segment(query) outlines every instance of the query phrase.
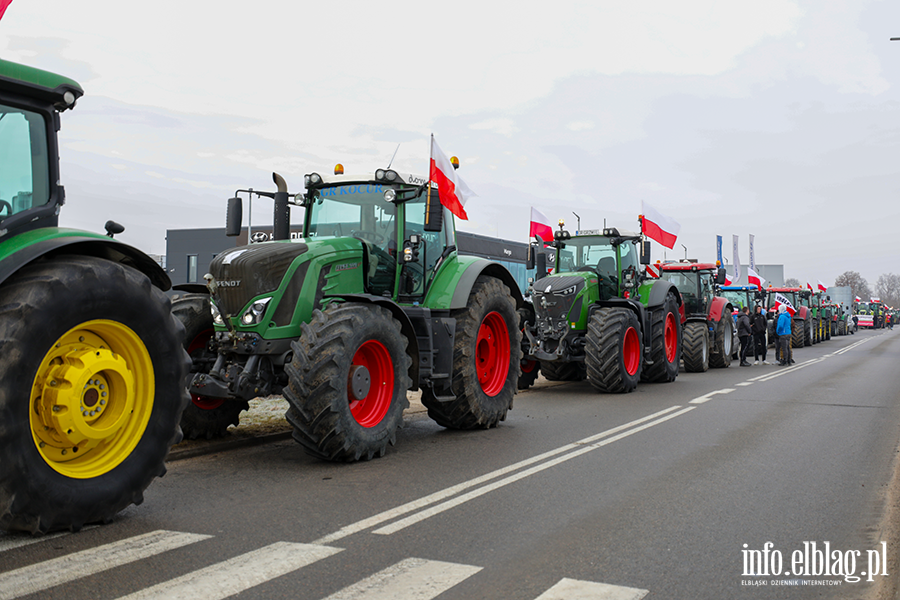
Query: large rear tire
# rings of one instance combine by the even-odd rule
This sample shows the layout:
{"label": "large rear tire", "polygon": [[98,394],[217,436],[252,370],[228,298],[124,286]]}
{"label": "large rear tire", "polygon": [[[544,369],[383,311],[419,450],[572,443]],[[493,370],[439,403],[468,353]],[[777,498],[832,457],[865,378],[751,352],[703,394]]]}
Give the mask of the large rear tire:
{"label": "large rear tire", "polygon": [[584,363],[577,361],[566,361],[559,360],[555,361],[540,361],[541,372],[548,381],[580,381],[585,379],[586,375]]}
{"label": "large rear tire", "polygon": [[589,382],[599,391],[609,393],[628,393],[633,391],[639,382],[643,363],[640,322],[634,312],[627,308],[605,307],[594,312],[588,322],[585,363]]}
{"label": "large rear tire", "polygon": [[285,367],[289,382],[282,392],[290,405],[285,417],[294,428],[293,437],[311,455],[327,460],[349,462],[383,456],[389,444],[394,445],[397,431],[402,425],[404,409],[408,407],[407,391],[410,386],[409,369],[412,361],[407,353],[408,340],[401,332],[401,325],[387,309],[374,305],[348,303],[330,306],[323,311],[315,310],[309,323],[303,323],[301,339],[292,343],[293,360]]}
{"label": "large rear tire", "polygon": [[733,318],[729,315],[723,314],[715,328],[715,335],[714,344],[710,352],[709,365],[713,368],[726,368],[730,366],[732,360],[734,344],[734,339]]}
{"label": "large rear tire", "polygon": [[706,372],[709,368],[709,333],[706,322],[696,321],[685,324],[684,331],[683,358],[686,372]]}
{"label": "large rear tire", "polygon": [[455,398],[448,400],[438,399],[429,387],[424,388],[421,399],[432,419],[443,427],[455,429],[485,429],[493,427],[506,418],[507,412],[512,406],[521,370],[521,336],[515,302],[508,288],[495,277],[479,276],[470,292],[466,309],[455,310],[450,314],[456,318],[456,331],[454,345],[451,390]]}
{"label": "large rear tire", "polygon": [[190,362],[181,345],[183,327],[171,314],[169,299],[139,271],[111,261],[81,256],[62,256],[25,266],[0,287],[0,460],[0,529],[44,533],[56,529],[78,530],[88,522],[105,522],[131,504],[141,504],[146,487],[165,472],[164,460],[172,444],[182,440],[179,419],[189,398],[184,383]]}
{"label": "large rear tire", "polygon": [[[185,326],[184,343],[185,349],[191,357],[192,363],[190,374],[202,373],[209,374],[218,354],[210,348],[209,344],[214,332],[212,315],[210,311],[209,297],[204,294],[187,294],[172,300],[172,313]],[[212,439],[225,435],[228,427],[239,424],[239,416],[242,411],[250,409],[247,400],[227,400],[191,394],[191,400],[182,415],[181,427],[186,439]]]}
{"label": "large rear tire", "polygon": [[682,342],[682,332],[680,326],[680,318],[677,301],[670,292],[661,308],[653,309],[650,313],[651,343],[650,358],[652,365],[645,364],[641,374],[641,381],[659,383],[666,383],[674,381],[678,375],[681,357],[683,351]]}
{"label": "large rear tire", "polygon": [[792,319],[792,348],[796,349],[804,346],[805,329],[804,328],[808,322],[808,320]]}

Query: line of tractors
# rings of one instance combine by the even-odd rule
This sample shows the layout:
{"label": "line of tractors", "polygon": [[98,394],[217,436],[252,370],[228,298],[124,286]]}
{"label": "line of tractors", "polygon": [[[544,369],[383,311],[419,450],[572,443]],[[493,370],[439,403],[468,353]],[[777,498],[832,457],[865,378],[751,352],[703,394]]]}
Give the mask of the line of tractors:
{"label": "line of tractors", "polygon": [[[541,370],[549,380],[587,380],[600,392],[628,393],[640,383],[674,382],[683,357],[686,371],[729,366],[735,347],[731,313],[736,303],[718,293],[725,271],[713,265],[689,263],[664,266],[662,277],[648,277],[649,243],[639,234],[614,228],[570,234],[562,227],[554,234],[554,272],[535,281],[527,299],[507,270],[497,263],[457,252],[453,217],[428,179],[387,168],[360,175],[310,173],[304,177],[304,192],[290,192],[286,180],[273,173],[274,192],[239,190],[226,206],[226,233],[237,236],[242,228],[242,191],[271,198],[274,204],[273,240],[234,247],[213,259],[203,285],[172,286],[167,274],[146,254],[113,238],[124,228],[109,220],[105,235],[60,228],[57,216],[66,196],[60,184],[57,135],[61,113],[74,107],[83,89],[66,77],[0,60],[0,349],[0,529],[42,533],[107,521],[130,504],[139,504],[149,483],[165,473],[165,455],[182,437],[211,438],[223,435],[256,396],[284,395],[295,440],[309,453],[324,460],[349,462],[383,456],[402,425],[408,391],[420,390],[429,416],[443,428],[490,429],[506,418],[517,390],[530,387]],[[798,312],[798,341],[824,339],[833,332],[807,316],[827,309],[814,303]],[[290,209],[303,207],[303,236],[290,236]],[[542,243],[533,256],[539,273],[548,272]]]}

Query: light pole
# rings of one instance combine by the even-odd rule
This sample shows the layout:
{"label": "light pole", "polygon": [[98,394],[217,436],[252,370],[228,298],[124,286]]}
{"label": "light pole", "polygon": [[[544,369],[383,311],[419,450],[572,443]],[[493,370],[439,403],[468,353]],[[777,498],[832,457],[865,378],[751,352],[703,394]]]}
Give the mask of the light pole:
{"label": "light pole", "polygon": [[576,213],[573,210],[573,215],[576,216],[577,222],[577,230],[580,231],[580,216]]}
{"label": "light pole", "polygon": [[681,244],[685,251],[685,260],[689,259],[688,258],[688,251],[687,247],[683,244]]}

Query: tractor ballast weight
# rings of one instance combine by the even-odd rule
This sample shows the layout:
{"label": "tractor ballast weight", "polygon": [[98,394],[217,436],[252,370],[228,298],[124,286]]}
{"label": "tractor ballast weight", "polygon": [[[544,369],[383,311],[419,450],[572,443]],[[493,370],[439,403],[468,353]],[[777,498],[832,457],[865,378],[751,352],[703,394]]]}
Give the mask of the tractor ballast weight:
{"label": "tractor ballast weight", "polygon": [[56,529],[78,530],[87,523],[107,521],[132,503],[139,504],[148,485],[165,471],[164,461],[171,445],[181,440],[179,420],[189,396],[183,384],[189,363],[181,344],[183,327],[171,314],[169,300],[163,292],[171,287],[168,276],[151,258],[139,250],[111,238],[125,229],[111,220],[106,223],[107,236],[58,227],[58,213],[66,198],[60,182],[57,135],[61,112],[73,107],[83,92],[78,84],[65,77],[0,60],[0,145],[5,159],[0,163],[0,351],[3,355],[0,373],[0,528],[42,533]]}
{"label": "tractor ballast weight", "polygon": [[[183,426],[188,437],[215,437],[237,421],[240,411],[252,397],[283,393],[290,404],[286,417],[294,427],[294,437],[310,454],[327,460],[350,461],[383,455],[401,425],[407,390],[422,389],[422,400],[435,422],[453,429],[490,428],[504,419],[512,403],[520,372],[521,340],[518,311],[524,303],[513,276],[498,263],[456,253],[452,215],[444,213],[437,191],[423,178],[381,168],[373,174],[323,176],[315,172],[305,177],[306,193],[289,194],[284,180],[274,173],[277,192],[241,190],[228,202],[227,229],[232,234],[240,232],[240,192],[274,199],[275,241],[248,244],[222,253],[213,260],[206,278],[209,297],[201,299],[212,312],[185,344],[194,350],[193,402],[184,413]],[[297,205],[306,208],[302,236],[292,240],[286,207]],[[198,299],[186,299],[173,309],[192,319]]]}
{"label": "tractor ballast weight", "polygon": [[681,345],[680,296],[669,282],[645,277],[642,265],[649,263],[649,253],[641,235],[608,228],[603,230],[579,231],[573,236],[561,226],[554,236],[555,260],[554,273],[533,282],[534,322],[526,325],[526,359],[537,360],[545,377],[552,380],[577,380],[586,378],[598,391],[620,393],[632,392],[639,381],[672,382],[677,375]]}

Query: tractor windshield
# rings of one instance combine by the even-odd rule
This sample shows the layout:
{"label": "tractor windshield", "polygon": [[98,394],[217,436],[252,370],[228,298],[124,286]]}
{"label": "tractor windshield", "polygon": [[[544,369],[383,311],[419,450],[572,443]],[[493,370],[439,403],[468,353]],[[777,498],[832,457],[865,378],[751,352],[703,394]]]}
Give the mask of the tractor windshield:
{"label": "tractor windshield", "polygon": [[684,303],[686,314],[695,314],[706,313],[706,305],[709,299],[706,294],[701,281],[701,274],[697,272],[687,271],[668,271],[664,270],[662,273],[662,278],[672,283],[678,290],[682,296]]}
{"label": "tractor windshield", "polygon": [[722,294],[735,308],[739,310],[746,306],[753,306],[747,303],[749,294],[745,291],[733,290],[723,290]]}
{"label": "tractor windshield", "polygon": [[37,113],[0,104],[0,220],[47,203],[50,199],[50,182],[46,124],[43,116]]}
{"label": "tractor windshield", "polygon": [[609,238],[601,236],[586,236],[584,237],[574,237],[565,242],[565,248],[558,252],[558,272],[589,270],[601,271],[605,274],[616,276],[617,270],[616,249],[612,244]]}
{"label": "tractor windshield", "polygon": [[347,237],[353,236],[367,240],[386,247],[382,242],[395,235],[395,224],[396,205],[384,200],[385,187],[380,184],[362,183],[353,183],[317,189],[308,208],[309,228],[309,236],[320,238]]}

